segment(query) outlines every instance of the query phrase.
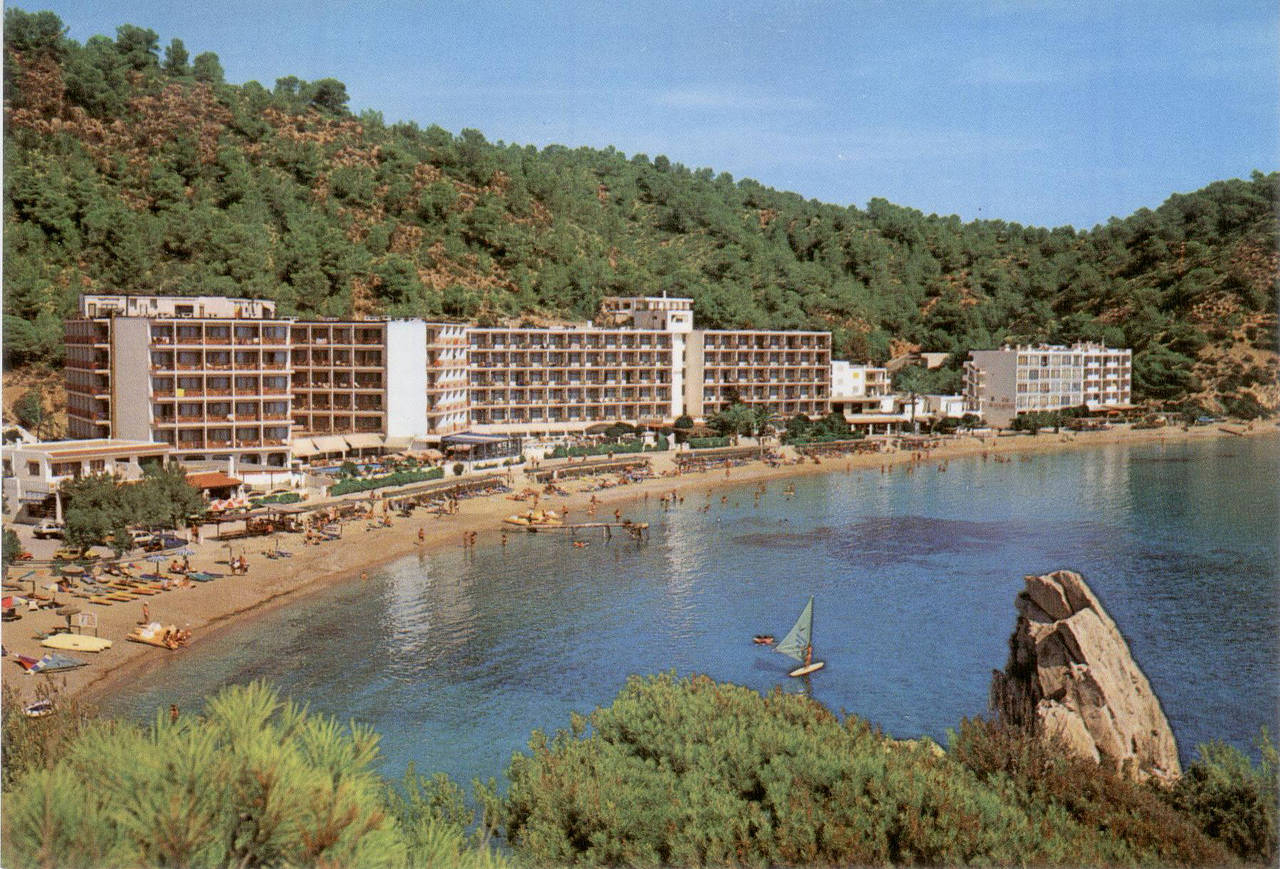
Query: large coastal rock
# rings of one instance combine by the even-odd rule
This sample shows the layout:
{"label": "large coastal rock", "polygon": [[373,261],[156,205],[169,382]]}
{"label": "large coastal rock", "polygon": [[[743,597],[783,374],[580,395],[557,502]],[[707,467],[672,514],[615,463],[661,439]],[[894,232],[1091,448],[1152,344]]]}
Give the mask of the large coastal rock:
{"label": "large coastal rock", "polygon": [[1004,672],[994,672],[991,700],[1002,721],[1057,739],[1077,755],[1110,765],[1138,781],[1151,777],[1169,781],[1181,775],[1175,740],[1159,701],[1133,658],[1117,627],[1079,574],[1064,570],[1041,576],[1026,576],[1026,588],[1017,597],[1018,620],[1010,642],[1010,657]]}

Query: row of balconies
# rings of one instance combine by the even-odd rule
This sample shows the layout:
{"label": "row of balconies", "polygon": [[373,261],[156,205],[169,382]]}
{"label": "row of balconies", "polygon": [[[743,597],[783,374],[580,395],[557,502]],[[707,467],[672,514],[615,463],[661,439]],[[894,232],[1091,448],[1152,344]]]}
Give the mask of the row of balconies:
{"label": "row of balconies", "polygon": [[206,347],[215,346],[219,347],[284,346],[290,343],[288,334],[260,334],[256,332],[232,335],[228,333],[198,332],[173,335],[153,330],[150,336],[150,345],[162,347]]}
{"label": "row of balconies", "polygon": [[263,387],[237,387],[234,391],[229,388],[195,388],[183,387],[178,389],[161,387],[152,388],[152,396],[158,398],[165,398],[176,397],[180,398],[225,397],[250,398],[260,396],[289,396],[290,392],[287,386],[275,387],[261,386]]}
{"label": "row of balconies", "polygon": [[514,367],[533,368],[565,368],[587,366],[616,366],[621,365],[634,367],[659,365],[666,362],[650,355],[632,354],[606,355],[602,358],[589,357],[585,359],[570,357],[517,356],[510,354],[477,352],[472,354],[468,366],[472,368]]}
{"label": "row of balconies", "polygon": [[311,325],[307,326],[293,326],[292,335],[294,344],[313,344],[333,346],[362,347],[381,346],[384,342],[382,329],[358,329],[354,331],[350,328],[319,326]]}
{"label": "row of balconies", "polygon": [[537,401],[547,399],[553,401],[579,401],[585,395],[588,400],[599,397],[613,399],[620,396],[626,398],[654,398],[661,399],[669,397],[669,390],[649,388],[615,389],[611,388],[588,388],[584,390],[563,389],[547,389],[539,387],[527,387],[519,390],[502,388],[476,388],[469,391],[474,402],[493,401]]}
{"label": "row of balconies", "polygon": [[808,382],[830,382],[825,369],[807,368],[777,368],[761,369],[757,368],[745,372],[734,369],[708,369],[704,371],[703,382],[708,383],[724,382],[728,383],[741,382],[755,382],[797,380],[804,380]]}
{"label": "row of balconies", "polygon": [[350,400],[341,400],[345,397],[337,396],[331,402],[327,397],[319,398],[297,397],[293,403],[294,410],[309,410],[324,411],[337,410],[346,411],[355,410],[381,413],[385,410],[380,402],[365,402],[357,401],[353,404]]}
{"label": "row of balconies", "polygon": [[383,425],[381,418],[343,417],[316,417],[297,419],[298,430],[294,433],[301,436],[350,433],[381,432]]}
{"label": "row of balconies", "polygon": [[301,392],[335,392],[342,390],[360,392],[381,392],[385,389],[381,383],[373,382],[354,382],[346,380],[330,383],[319,379],[306,382],[299,382],[295,381],[292,385],[295,390]]}
{"label": "row of balconies", "polygon": [[527,408],[486,410],[482,409],[473,410],[473,420],[478,424],[570,422],[586,422],[605,419],[637,419],[643,417],[663,417],[668,408],[660,406],[631,405],[611,406],[566,408]]}
{"label": "row of balconies", "polygon": [[358,356],[354,357],[336,355],[331,357],[327,354],[306,353],[295,350],[292,354],[292,363],[295,368],[310,369],[356,368],[379,369],[383,367],[382,359],[369,356]]}

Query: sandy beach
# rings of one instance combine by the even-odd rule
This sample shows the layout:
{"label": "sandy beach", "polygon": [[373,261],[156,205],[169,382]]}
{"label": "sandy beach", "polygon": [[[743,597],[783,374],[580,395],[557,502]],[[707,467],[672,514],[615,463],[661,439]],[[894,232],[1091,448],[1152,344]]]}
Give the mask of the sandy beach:
{"label": "sandy beach", "polygon": [[[152,620],[192,631],[191,647],[220,631],[335,582],[361,582],[361,576],[406,555],[463,546],[466,536],[475,533],[477,547],[497,543],[501,535],[525,533],[502,523],[503,518],[530,508],[530,502],[518,502],[500,494],[461,500],[457,514],[440,518],[419,508],[410,518],[394,517],[390,527],[370,528],[363,519],[345,522],[341,539],[317,545],[304,545],[302,534],[279,535],[280,546],[293,553],[291,558],[267,559],[262,553],[273,546],[270,538],[250,538],[227,543],[214,538],[192,546],[191,568],[227,574],[229,552],[244,553],[250,565],[247,575],[227,576],[188,588],[171,589],[147,598],[101,606],[60,593],[57,599],[98,615],[97,635],[114,641],[111,648],[98,654],[71,653],[89,666],[52,675],[28,675],[10,658],[5,659],[0,679],[32,698],[39,683],[50,680],[63,691],[93,702],[125,680],[146,679],[148,671],[169,656],[187,654],[126,641],[126,636],[142,619],[144,602]],[[568,522],[613,521],[615,509],[625,518],[628,503],[675,493],[676,497],[805,474],[884,469],[889,473],[911,463],[925,473],[952,458],[984,455],[993,460],[1030,460],[1040,453],[1069,449],[1093,448],[1111,443],[1181,442],[1234,436],[1215,427],[1142,429],[1121,428],[1098,432],[948,439],[925,454],[902,451],[855,455],[772,467],[757,461],[731,468],[664,476],[675,471],[672,452],[649,455],[656,477],[642,482],[589,492],[590,479],[563,483],[570,495],[543,497],[539,506],[559,511],[568,506]],[[33,634],[66,622],[51,610],[41,610],[4,625],[3,640],[7,651],[39,658],[45,651]],[[1271,423],[1231,427],[1249,435],[1275,435],[1277,427]],[[517,470],[512,488],[517,492],[532,484]],[[9,571],[16,578],[27,571],[20,563]],[[562,462],[542,462],[540,471],[566,464]],[[597,501],[594,516],[588,515],[593,494]]]}

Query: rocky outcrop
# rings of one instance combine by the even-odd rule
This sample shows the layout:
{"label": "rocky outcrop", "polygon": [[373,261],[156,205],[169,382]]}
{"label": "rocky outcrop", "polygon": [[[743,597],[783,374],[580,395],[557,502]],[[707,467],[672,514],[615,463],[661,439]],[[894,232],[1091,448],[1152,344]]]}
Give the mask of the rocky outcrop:
{"label": "rocky outcrop", "polygon": [[1041,576],[1026,576],[1026,588],[1017,597],[1018,620],[1010,642],[1010,656],[1004,672],[994,672],[991,701],[1001,720],[1058,741],[1076,754],[1116,768],[1131,778],[1173,780],[1181,774],[1175,740],[1159,701],[1116,626],[1080,574],[1063,570]]}

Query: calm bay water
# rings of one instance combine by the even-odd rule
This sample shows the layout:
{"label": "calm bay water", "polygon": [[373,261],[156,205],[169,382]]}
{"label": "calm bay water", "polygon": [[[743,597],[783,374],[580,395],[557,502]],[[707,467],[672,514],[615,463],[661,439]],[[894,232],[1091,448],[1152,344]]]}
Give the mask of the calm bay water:
{"label": "calm bay water", "polygon": [[314,709],[369,724],[383,735],[384,773],[397,777],[411,760],[420,771],[445,771],[461,782],[501,775],[512,752],[524,748],[531,730],[565,727],[570,711],[586,712],[611,700],[631,673],[698,672],[758,689],[807,690],[786,674],[791,660],[751,644],[754,632],[785,633],[811,593],[815,598],[815,649],[828,666],[811,680],[812,695],[831,709],[859,714],[899,737],[927,734],[940,740],[962,717],[984,713],[991,671],[1004,666],[1023,574],[1066,567],[1082,572],[1118,624],[1164,705],[1186,762],[1199,742],[1218,737],[1247,750],[1262,725],[1274,729],[1280,702],[1280,560],[1276,554],[1280,437],[1165,446],[1113,446],[997,463],[972,458],[914,470],[839,472],[795,480],[792,497],[775,481],[757,503],[753,489],[709,477],[667,513],[654,501],[625,511],[653,524],[650,541],[598,540],[580,549],[559,535],[511,534],[509,544],[402,559],[362,584],[333,588],[171,657],[106,705],[106,712],[148,719],[172,702],[191,710],[219,686],[264,677]]}

